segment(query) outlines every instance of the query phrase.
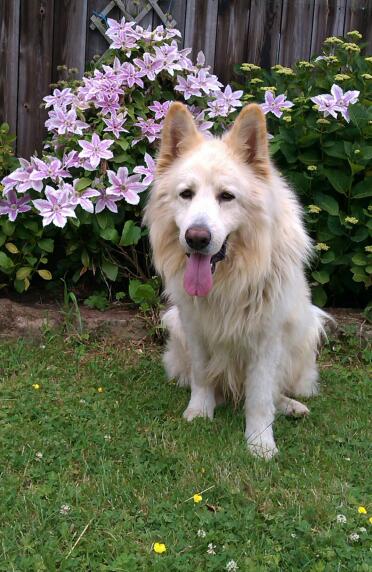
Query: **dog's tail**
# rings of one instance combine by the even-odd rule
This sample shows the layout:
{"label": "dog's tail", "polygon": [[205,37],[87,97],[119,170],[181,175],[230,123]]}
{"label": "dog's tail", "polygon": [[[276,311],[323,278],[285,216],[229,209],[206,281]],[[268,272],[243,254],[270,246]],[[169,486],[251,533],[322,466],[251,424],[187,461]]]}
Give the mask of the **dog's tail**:
{"label": "dog's tail", "polygon": [[190,383],[191,363],[185,335],[181,323],[178,308],[173,306],[166,311],[162,318],[162,322],[169,331],[169,338],[167,342],[166,350],[163,357],[163,361],[167,375],[171,379],[176,378],[180,386],[188,386]]}
{"label": "dog's tail", "polygon": [[312,321],[307,333],[307,335],[300,350],[301,359],[297,361],[297,367],[299,366],[295,376],[295,383],[291,389],[293,394],[297,396],[311,396],[318,393],[318,380],[319,376],[316,362],[317,352],[322,340],[327,338],[325,328],[326,322],[334,322],[334,318],[318,307],[313,305],[311,308],[312,312]]}

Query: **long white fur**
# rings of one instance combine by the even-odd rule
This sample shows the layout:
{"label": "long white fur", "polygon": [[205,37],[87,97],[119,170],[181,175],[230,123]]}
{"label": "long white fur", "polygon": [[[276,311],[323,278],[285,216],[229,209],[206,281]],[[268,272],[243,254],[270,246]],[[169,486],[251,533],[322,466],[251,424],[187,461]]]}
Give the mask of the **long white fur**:
{"label": "long white fur", "polygon": [[[189,420],[201,416],[212,418],[218,394],[221,390],[236,399],[245,396],[246,424],[245,433],[249,449],[256,455],[269,458],[277,452],[272,428],[276,411],[297,415],[308,414],[308,409],[287,395],[313,395],[317,390],[316,352],[326,314],[312,304],[303,268],[311,253],[311,244],[303,225],[300,207],[294,194],[277,172],[268,158],[262,159],[267,173],[263,176],[254,165],[237,155],[237,135],[231,132],[225,138],[201,141],[200,137],[180,154],[175,146],[175,156],[159,170],[144,218],[149,226],[155,264],[165,283],[165,292],[171,306],[162,319],[170,334],[164,358],[165,367],[168,375],[191,387],[191,400],[183,416]],[[228,236],[227,258],[217,264],[212,292],[205,298],[188,296],[183,287],[183,276],[187,249],[184,232],[193,224],[203,224],[210,229],[212,236],[209,253],[217,253]],[[223,203],[217,199],[221,189],[231,192],[236,197],[232,202]],[[186,201],[179,196],[181,191],[190,187],[196,192],[192,200]],[[183,118],[177,111],[176,120],[182,123]],[[159,165],[163,158],[160,150]]]}

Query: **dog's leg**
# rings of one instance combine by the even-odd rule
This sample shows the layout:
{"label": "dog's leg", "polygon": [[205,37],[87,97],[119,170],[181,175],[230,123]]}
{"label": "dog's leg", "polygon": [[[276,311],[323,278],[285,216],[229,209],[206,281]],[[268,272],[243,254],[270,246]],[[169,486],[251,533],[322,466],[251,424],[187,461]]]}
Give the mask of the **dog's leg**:
{"label": "dog's leg", "polygon": [[287,416],[300,417],[308,415],[310,411],[305,405],[298,401],[283,395],[280,396],[276,404],[277,408],[277,411]]}
{"label": "dog's leg", "polygon": [[277,340],[271,339],[260,345],[259,351],[252,359],[247,372],[245,409],[246,411],[246,429],[245,434],[249,450],[256,456],[269,459],[277,453],[277,449],[275,444],[272,427],[275,413],[275,402],[276,394],[275,377],[277,373],[277,369],[280,359],[280,345]]}
{"label": "dog's leg", "polygon": [[207,358],[206,353],[201,344],[195,345],[193,343],[190,349],[192,360],[191,385],[191,397],[188,406],[183,415],[186,420],[191,421],[197,417],[203,417],[213,419],[213,416],[216,403],[214,387],[205,383],[204,376]]}

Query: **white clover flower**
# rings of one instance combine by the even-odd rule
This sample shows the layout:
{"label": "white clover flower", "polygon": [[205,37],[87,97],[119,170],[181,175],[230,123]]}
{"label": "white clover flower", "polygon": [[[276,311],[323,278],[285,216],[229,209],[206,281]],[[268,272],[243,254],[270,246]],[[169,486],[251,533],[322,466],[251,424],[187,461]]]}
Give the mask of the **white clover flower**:
{"label": "white clover flower", "polygon": [[199,529],[197,532],[197,536],[200,538],[204,538],[206,537],[206,533],[204,529]]}
{"label": "white clover flower", "polygon": [[359,530],[360,532],[365,533],[367,532],[367,529],[364,527],[360,527]]}
{"label": "white clover flower", "polygon": [[336,518],[337,522],[337,523],[344,524],[348,521],[347,520],[346,516],[342,514],[338,514]]}
{"label": "white clover flower", "polygon": [[227,564],[226,567],[226,571],[229,572],[234,572],[238,570],[238,566],[236,562],[234,560],[230,560]]}
{"label": "white clover flower", "polygon": [[357,542],[360,538],[359,534],[355,532],[354,532],[349,535],[349,540],[352,542]]}
{"label": "white clover flower", "polygon": [[39,451],[39,453],[38,451],[35,455],[35,457],[37,460],[41,460],[43,457],[43,453]]}
{"label": "white clover flower", "polygon": [[111,441],[112,438],[110,434],[106,434],[105,433],[104,438],[106,441]]}
{"label": "white clover flower", "polygon": [[207,553],[211,555],[215,555],[216,553],[215,551],[216,545],[212,544],[214,543],[209,543],[208,546]]}
{"label": "white clover flower", "polygon": [[71,507],[67,504],[62,504],[59,511],[61,515],[66,515],[71,511]]}

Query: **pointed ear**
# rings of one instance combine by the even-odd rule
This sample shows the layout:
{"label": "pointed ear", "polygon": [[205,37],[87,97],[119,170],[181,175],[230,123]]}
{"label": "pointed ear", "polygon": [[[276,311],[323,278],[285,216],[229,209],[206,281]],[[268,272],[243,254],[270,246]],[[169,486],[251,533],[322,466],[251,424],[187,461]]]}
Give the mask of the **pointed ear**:
{"label": "pointed ear", "polygon": [[197,129],[193,117],[185,105],[179,102],[176,102],[171,104],[165,119],[162,131],[161,143],[159,153],[157,159],[157,173],[161,174],[169,167],[176,158],[180,157],[183,153],[202,142],[204,139]]}
{"label": "pointed ear", "polygon": [[268,176],[270,169],[268,142],[265,115],[258,104],[249,104],[243,108],[234,123],[231,129],[224,138],[226,143],[231,147],[232,151],[255,170],[258,176],[264,178]]}

